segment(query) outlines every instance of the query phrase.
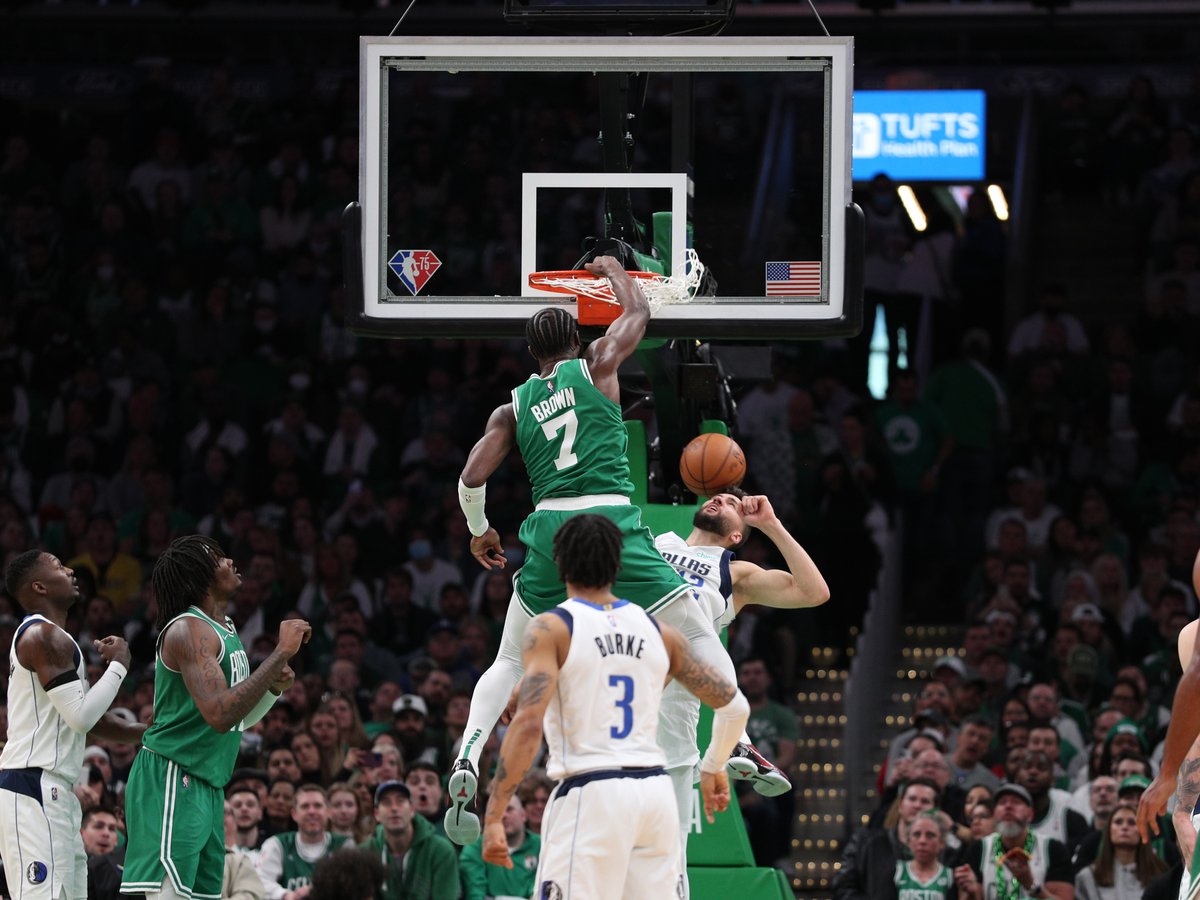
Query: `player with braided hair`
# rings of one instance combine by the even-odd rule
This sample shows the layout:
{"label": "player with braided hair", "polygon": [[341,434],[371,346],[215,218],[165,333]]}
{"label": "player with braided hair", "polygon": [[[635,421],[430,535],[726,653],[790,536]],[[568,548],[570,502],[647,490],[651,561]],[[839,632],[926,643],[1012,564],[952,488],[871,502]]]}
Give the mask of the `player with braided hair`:
{"label": "player with braided hair", "polygon": [[152,581],[160,611],[155,670],[154,720],[142,739],[145,750],[135,757],[126,789],[126,806],[139,812],[130,818],[121,893],[150,895],[159,900],[220,896],[225,858],[223,790],[232,773],[241,742],[241,733],[261,720],[295,676],[288,663],[312,634],[308,623],[295,618],[281,622],[276,649],[254,671],[226,609],[242,582],[239,573],[214,540],[198,534],[177,538],[156,560]]}
{"label": "player with braided hair", "polygon": [[519,536],[526,549],[525,563],[516,576],[498,657],[475,687],[459,759],[454,763],[448,784],[451,804],[444,821],[447,837],[464,846],[480,836],[479,818],[474,809],[480,752],[523,672],[521,638],[531,618],[560,604],[566,592],[551,553],[555,534],[565,520],[584,511],[603,515],[617,525],[621,533],[620,572],[612,591],[649,612],[658,612],[689,592],[686,584],[655,548],[649,531],[642,525],[640,510],[629,501],[632,492],[617,370],[643,340],[651,309],[639,287],[613,256],[599,256],[585,267],[594,274],[607,277],[624,312],[583,353],[574,317],[558,306],[540,310],[528,321],[525,335],[540,372],[512,391],[512,400],[493,411],[485,432],[470,453],[459,483],[460,502],[471,532],[471,552],[487,570],[506,565],[499,535],[484,516],[485,482],[515,446],[520,450],[531,482],[535,510],[522,524]]}

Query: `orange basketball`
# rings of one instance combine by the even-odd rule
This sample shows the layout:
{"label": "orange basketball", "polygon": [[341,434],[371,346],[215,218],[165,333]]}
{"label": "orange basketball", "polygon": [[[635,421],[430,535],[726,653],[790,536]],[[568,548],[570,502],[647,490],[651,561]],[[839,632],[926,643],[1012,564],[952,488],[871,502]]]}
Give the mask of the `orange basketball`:
{"label": "orange basketball", "polygon": [[687,489],[700,496],[711,497],[722,490],[739,485],[745,476],[746,464],[742,449],[735,441],[725,435],[717,433],[707,433],[697,437],[684,448],[680,461],[680,472]]}

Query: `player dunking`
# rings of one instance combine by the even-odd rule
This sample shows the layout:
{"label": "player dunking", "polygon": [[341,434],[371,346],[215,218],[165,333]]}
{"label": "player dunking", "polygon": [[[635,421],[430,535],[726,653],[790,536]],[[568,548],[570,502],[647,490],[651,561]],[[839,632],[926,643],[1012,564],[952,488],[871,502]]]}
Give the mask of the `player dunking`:
{"label": "player dunking", "polygon": [[[671,532],[657,536],[655,543],[662,555],[691,585],[698,604],[674,604],[661,619],[668,622],[682,614],[699,619],[706,629],[693,622],[675,623],[688,637],[695,653],[736,684],[732,662],[716,635],[749,603],[784,608],[814,607],[829,600],[829,588],[814,562],[779,520],[766,496],[750,496],[736,488],[717,494],[701,506],[693,516],[693,528],[686,540]],[[686,858],[697,753],[696,736],[700,707],[694,696],[677,684],[670,684],[663,695],[658,738],[667,755],[667,766],[679,805],[681,850]],[[735,777],[752,782],[755,790],[766,796],[778,796],[792,787],[783,772],[763,758],[744,733],[728,763]],[[757,527],[781,552],[789,570],[767,570],[753,563],[733,559],[732,549],[740,545],[751,527]]]}
{"label": "player dunking", "polygon": [[158,604],[160,630],[155,668],[154,720],[133,763],[126,792],[126,808],[137,813],[128,817],[128,843],[121,892],[166,899],[220,898],[225,854],[223,789],[232,773],[244,730],[258,722],[295,678],[288,662],[312,634],[308,623],[298,619],[282,621],[276,650],[251,674],[247,654],[225,610],[242,581],[233,563],[210,538],[192,534],[175,540],[160,556],[153,569],[152,582]]}
{"label": "player dunking", "polygon": [[477,767],[482,747],[522,674],[521,638],[529,619],[561,603],[565,591],[550,553],[554,535],[565,520],[584,511],[598,512],[616,523],[623,537],[619,576],[613,590],[646,611],[657,612],[689,592],[686,585],[655,549],[649,532],[641,523],[640,511],[629,499],[633,490],[626,453],[627,439],[619,403],[618,366],[636,350],[651,315],[644,295],[614,257],[600,256],[586,266],[590,272],[607,277],[624,312],[581,356],[577,322],[563,307],[549,307],[538,312],[528,321],[525,335],[540,372],[512,391],[512,402],[493,411],[484,434],[470,453],[459,483],[460,502],[472,534],[471,552],[486,569],[506,564],[499,536],[484,516],[485,482],[517,444],[531,481],[536,509],[522,524],[519,536],[527,551],[524,565],[516,575],[499,654],[475,687],[460,757],[452,769],[448,787],[451,803],[444,820],[445,834],[457,843],[468,844],[480,836],[479,818],[471,808],[477,788]]}
{"label": "player dunking", "polygon": [[664,768],[665,756],[655,739],[664,681],[671,676],[715,710],[712,740],[700,767],[706,816],[726,808],[730,795],[725,763],[747,720],[749,705],[733,683],[696,656],[689,642],[676,629],[656,623],[643,609],[616,596],[611,589],[621,563],[622,533],[606,516],[584,514],[567,520],[553,539],[553,553],[570,599],[531,620],[526,630],[523,649],[525,671],[514,716],[501,748],[495,789],[489,801],[482,857],[490,863],[511,867],[502,818],[510,798],[531,765],[544,731],[550,751],[548,774],[560,782],[547,802],[535,896],[543,898],[580,896],[632,900],[678,896],[682,878],[676,835],[678,824],[670,780]]}
{"label": "player dunking", "polygon": [[108,668],[89,690],[81,650],[65,629],[68,609],[80,598],[73,571],[49,554],[31,549],[14,558],[6,572],[6,588],[27,613],[14,635],[10,651],[10,675],[7,698],[8,740],[0,756],[0,848],[11,898],[25,900],[80,900],[87,897],[87,862],[81,836],[81,806],[71,787],[80,777],[87,734],[122,743],[139,743],[146,726],[129,724],[107,712],[127,673],[131,655],[123,639],[111,636],[93,642]]}

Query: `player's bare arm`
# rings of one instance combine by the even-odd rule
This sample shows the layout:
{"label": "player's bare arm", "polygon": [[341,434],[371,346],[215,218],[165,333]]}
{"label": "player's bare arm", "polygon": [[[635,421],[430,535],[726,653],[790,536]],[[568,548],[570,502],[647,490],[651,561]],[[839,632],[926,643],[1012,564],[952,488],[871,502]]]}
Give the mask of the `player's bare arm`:
{"label": "player's bare arm", "polygon": [[541,743],[543,718],[551,697],[555,691],[560,668],[570,644],[570,635],[563,621],[557,615],[543,614],[534,618],[526,627],[522,650],[526,673],[520,685],[517,708],[502,744],[491,796],[486,809],[483,836],[483,860],[507,868],[512,867],[502,821],[503,814],[511,798],[529,770]]}
{"label": "player's bare arm", "polygon": [[619,388],[617,373],[620,364],[632,354],[644,337],[650,314],[649,304],[636,282],[625,270],[617,259],[611,256],[600,256],[584,266],[588,271],[608,278],[615,297],[623,309],[622,314],[611,324],[602,338],[596,340],[587,348],[586,357],[594,383],[610,399],[619,403]]}
{"label": "player's bare arm", "polygon": [[106,712],[89,733],[89,742],[93,739],[130,744],[140,744],[143,735],[149,726],[140,722],[130,723],[110,712]]}
{"label": "player's bare arm", "polygon": [[[1140,799],[1137,811],[1137,825],[1142,841],[1149,841],[1151,832],[1157,835],[1159,831],[1157,818],[1165,812],[1167,801],[1174,789],[1180,767],[1189,750],[1200,735],[1200,670],[1200,642],[1195,642],[1186,668],[1178,684],[1171,708],[1172,713],[1164,743],[1164,750],[1160,771]],[[1193,587],[1200,590],[1200,552],[1193,564]]]}
{"label": "player's bare arm", "polygon": [[164,664],[180,672],[187,688],[205,721],[218,732],[228,732],[244,719],[272,686],[284,680],[288,661],[311,636],[311,629],[307,622],[297,619],[284,620],[280,625],[279,641],[274,652],[244,681],[230,688],[219,663],[221,644],[212,626],[198,619],[188,617],[169,629],[163,641],[162,656]]}
{"label": "player's bare arm", "polygon": [[749,603],[779,608],[801,608],[818,606],[829,600],[829,589],[819,570],[807,552],[790,534],[775,513],[767,497],[756,495],[742,498],[742,514],[746,523],[757,528],[774,543],[784,557],[788,570],[768,570],[750,562],[735,560],[730,564],[730,576],[733,587],[732,599],[737,613]]}
{"label": "player's bare arm", "polygon": [[[470,544],[471,553],[485,569],[504,568],[506,563],[499,535],[494,528],[488,527],[483,508],[484,497],[483,486],[508,455],[516,442],[516,421],[512,403],[497,407],[490,416],[484,433],[471,450],[460,477],[460,500],[473,535]],[[482,527],[481,534],[474,533]]]}
{"label": "player's bare arm", "polygon": [[79,678],[74,657],[75,646],[65,633],[48,622],[35,622],[22,633],[17,645],[17,658],[23,666],[35,672],[44,690],[49,691]]}
{"label": "player's bare arm", "polygon": [[1192,818],[1200,792],[1200,736],[1193,743],[1180,767],[1175,795],[1176,802],[1172,815],[1172,820],[1179,848],[1185,867],[1190,871],[1196,836],[1196,830],[1192,822]]}

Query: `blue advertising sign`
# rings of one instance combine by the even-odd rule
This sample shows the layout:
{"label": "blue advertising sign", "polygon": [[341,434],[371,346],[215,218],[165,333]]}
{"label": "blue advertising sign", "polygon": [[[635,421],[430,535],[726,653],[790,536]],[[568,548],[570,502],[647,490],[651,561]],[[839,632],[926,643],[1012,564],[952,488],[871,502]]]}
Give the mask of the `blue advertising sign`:
{"label": "blue advertising sign", "polygon": [[854,98],[852,165],[854,181],[864,181],[882,172],[897,181],[933,180],[938,181],[975,181],[984,179],[985,93],[977,90],[949,91],[855,91]]}

